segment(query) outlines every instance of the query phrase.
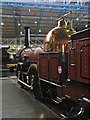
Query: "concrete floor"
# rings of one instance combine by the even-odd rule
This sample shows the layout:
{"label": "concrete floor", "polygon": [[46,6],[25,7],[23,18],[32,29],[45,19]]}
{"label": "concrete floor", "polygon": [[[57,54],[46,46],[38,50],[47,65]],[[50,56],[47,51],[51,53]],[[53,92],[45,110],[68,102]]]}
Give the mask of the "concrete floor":
{"label": "concrete floor", "polygon": [[[26,92],[18,86],[16,79],[12,79],[8,77],[5,80],[3,77],[2,82],[2,118],[44,118],[42,119],[47,118],[52,118],[56,119],[59,118],[55,113],[45,106],[45,105],[38,101],[34,98],[28,93]],[[0,83],[1,85],[1,81]]]}

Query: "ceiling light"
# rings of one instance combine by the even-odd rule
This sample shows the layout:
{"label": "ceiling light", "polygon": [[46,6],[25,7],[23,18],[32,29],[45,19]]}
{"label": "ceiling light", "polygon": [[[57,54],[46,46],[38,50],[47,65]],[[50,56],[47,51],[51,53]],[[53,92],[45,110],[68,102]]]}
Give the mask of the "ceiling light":
{"label": "ceiling light", "polygon": [[4,24],[2,21],[1,23],[2,27]]}
{"label": "ceiling light", "polygon": [[86,27],[88,27],[87,23],[85,26]]}
{"label": "ceiling light", "polygon": [[21,30],[20,34],[22,35],[23,33]]}
{"label": "ceiling light", "polygon": [[76,20],[79,20],[79,18],[76,18]]}
{"label": "ceiling light", "polygon": [[52,20],[52,15],[51,18]]}
{"label": "ceiling light", "polygon": [[20,23],[18,23],[18,26],[20,26]]}
{"label": "ceiling light", "polygon": [[41,29],[39,29],[39,32],[41,32]]}
{"label": "ceiling light", "polygon": [[37,24],[37,21],[35,21],[35,24]]}
{"label": "ceiling light", "polygon": [[52,6],[49,6],[49,8],[52,8]]}
{"label": "ceiling light", "polygon": [[17,46],[17,50],[20,50],[22,48],[18,47]]}

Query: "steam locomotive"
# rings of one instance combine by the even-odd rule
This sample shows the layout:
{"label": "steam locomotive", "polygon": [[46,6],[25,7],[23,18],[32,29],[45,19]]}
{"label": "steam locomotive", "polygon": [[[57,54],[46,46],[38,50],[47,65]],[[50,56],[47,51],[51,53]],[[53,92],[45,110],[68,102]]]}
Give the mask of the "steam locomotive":
{"label": "steam locomotive", "polygon": [[90,30],[89,28],[78,32],[75,32],[71,26],[72,26],[70,22],[67,22],[67,27],[63,19],[59,22],[58,23],[58,27],[53,28],[47,35],[45,40],[44,43],[44,48],[41,47],[31,48],[28,43],[28,27],[24,28],[26,29],[25,38],[26,48],[25,48],[21,51],[19,56],[20,60],[20,61],[17,65],[16,74],[18,79],[18,83],[23,87],[28,87],[33,93],[36,98],[47,98],[54,102],[58,104],[58,106],[63,106],[64,110],[62,109],[63,112],[60,112],[60,115],[66,120],[70,119],[75,120],[73,119],[82,120],[89,120],[90,118],[90,113],[89,115],[90,109],[90,69],[89,65],[90,57],[89,51],[90,53],[90,33],[89,35]]}

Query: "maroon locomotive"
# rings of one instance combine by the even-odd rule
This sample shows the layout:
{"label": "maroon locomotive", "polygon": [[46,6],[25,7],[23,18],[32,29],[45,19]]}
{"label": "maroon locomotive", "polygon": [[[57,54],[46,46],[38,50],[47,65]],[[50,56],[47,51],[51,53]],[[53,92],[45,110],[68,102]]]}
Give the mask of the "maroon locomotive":
{"label": "maroon locomotive", "polygon": [[[79,120],[86,119],[86,120],[90,119],[89,111],[90,109],[90,70],[89,66],[90,56],[89,51],[90,53],[90,37],[89,32],[90,34],[90,29],[86,29],[79,32],[73,33],[75,32],[70,25],[65,26],[63,20],[61,20],[59,26],[54,28],[48,33],[44,42],[44,48],[39,47],[35,48],[30,48],[27,43],[25,48],[20,52],[20,61],[17,66],[17,71],[16,71],[18,79],[18,81],[22,87],[26,86],[32,90],[35,97],[44,97],[49,99],[53,101],[59,105],[64,105],[66,111],[64,111],[65,114],[61,113],[61,115],[67,119],[81,119]],[[28,36],[25,40],[27,41]],[[69,34],[70,35],[72,36],[70,38]]]}

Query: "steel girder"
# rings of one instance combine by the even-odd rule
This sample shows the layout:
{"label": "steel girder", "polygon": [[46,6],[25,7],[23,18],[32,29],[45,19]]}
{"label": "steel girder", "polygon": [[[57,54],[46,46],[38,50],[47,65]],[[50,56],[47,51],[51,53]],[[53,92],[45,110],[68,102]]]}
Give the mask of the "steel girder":
{"label": "steel girder", "polygon": [[76,3],[71,3],[67,4],[63,3],[55,3],[41,2],[2,2],[1,1],[0,6],[8,6],[15,7],[28,8],[30,9],[31,8],[41,9],[45,10],[43,9],[51,10],[55,10],[59,11],[63,10],[68,11],[75,11],[88,12],[90,9],[89,3],[90,4],[89,2],[85,4],[84,2],[84,5],[79,5]]}

